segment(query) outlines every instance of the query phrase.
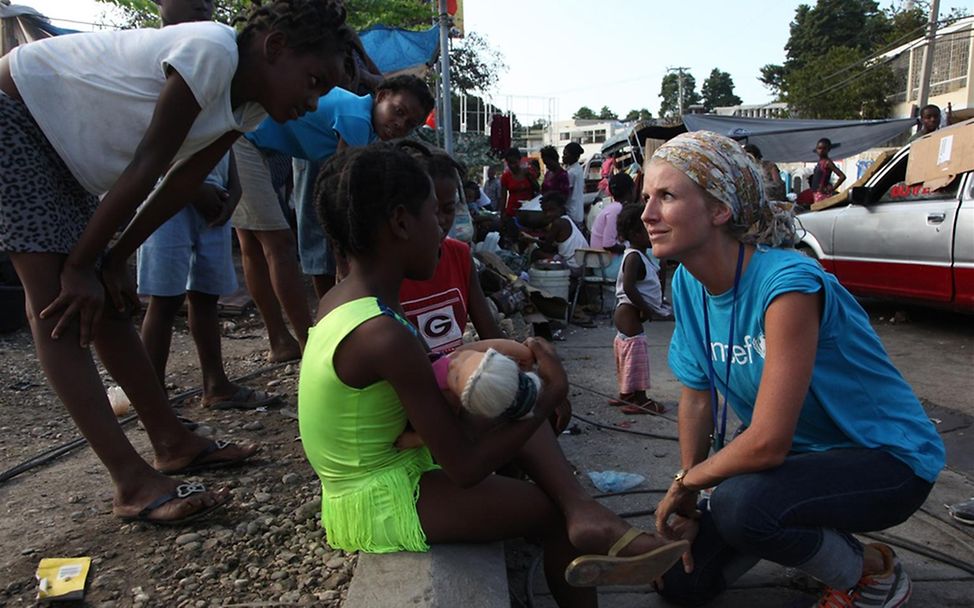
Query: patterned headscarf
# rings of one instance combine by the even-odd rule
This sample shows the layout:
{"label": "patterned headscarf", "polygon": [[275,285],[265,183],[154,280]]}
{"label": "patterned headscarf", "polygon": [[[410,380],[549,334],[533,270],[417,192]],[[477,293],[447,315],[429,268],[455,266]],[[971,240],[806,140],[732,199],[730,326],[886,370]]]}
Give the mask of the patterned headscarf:
{"label": "patterned headscarf", "polygon": [[682,134],[664,144],[653,154],[652,159],[665,161],[686,175],[695,183],[732,211],[732,219],[728,227],[738,240],[747,244],[776,247],[793,245],[796,239],[793,204],[786,201],[770,201],[766,198],[761,170],[736,141],[711,131],[695,131]]}

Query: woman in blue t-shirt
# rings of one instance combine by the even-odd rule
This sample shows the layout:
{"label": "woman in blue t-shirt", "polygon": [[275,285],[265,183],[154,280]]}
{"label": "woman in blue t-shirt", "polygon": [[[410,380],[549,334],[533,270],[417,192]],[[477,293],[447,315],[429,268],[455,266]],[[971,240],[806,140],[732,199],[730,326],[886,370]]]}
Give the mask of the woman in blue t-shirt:
{"label": "woman in blue t-shirt", "polygon": [[[646,166],[643,216],[656,256],[682,262],[672,281],[676,325],[669,353],[670,367],[683,385],[679,408],[682,467],[656,511],[658,529],[667,536],[692,540],[692,551],[664,577],[661,593],[675,603],[698,604],[713,598],[761,558],[804,571],[828,585],[819,606],[901,606],[910,595],[910,580],[888,545],[859,543],[851,534],[887,528],[903,522],[922,505],[944,463],[944,446],[909,385],[892,365],[867,316],[854,298],[814,261],[794,251],[795,231],[791,205],[766,200],[759,169],[736,142],[709,131],[681,135],[658,149]],[[743,423],[743,431],[724,446],[728,406]],[[698,503],[700,490],[714,488],[708,502]]]}

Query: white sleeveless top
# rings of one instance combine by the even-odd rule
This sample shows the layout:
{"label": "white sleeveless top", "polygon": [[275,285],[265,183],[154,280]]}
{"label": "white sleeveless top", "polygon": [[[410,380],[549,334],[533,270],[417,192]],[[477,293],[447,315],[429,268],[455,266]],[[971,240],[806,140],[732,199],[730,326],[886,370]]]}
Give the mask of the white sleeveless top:
{"label": "white sleeveless top", "polygon": [[578,227],[574,222],[569,215],[563,215],[562,218],[567,220],[571,226],[572,231],[569,237],[564,241],[558,243],[558,254],[571,269],[579,268],[580,264],[575,259],[575,251],[579,248],[588,248],[588,243]]}
{"label": "white sleeveless top", "polygon": [[662,302],[662,288],[658,278],[657,269],[643,252],[632,248],[627,248],[623,254],[617,279],[616,289],[617,305],[623,303],[632,304],[624,289],[624,269],[627,256],[637,254],[641,259],[645,268],[645,278],[637,282],[636,288],[652,311],[661,316],[668,316],[672,312],[670,306]]}

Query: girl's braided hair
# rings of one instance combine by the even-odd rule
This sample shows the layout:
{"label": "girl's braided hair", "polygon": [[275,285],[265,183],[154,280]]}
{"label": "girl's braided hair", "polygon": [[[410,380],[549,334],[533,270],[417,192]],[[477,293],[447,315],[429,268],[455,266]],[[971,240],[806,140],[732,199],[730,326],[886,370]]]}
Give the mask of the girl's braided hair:
{"label": "girl's braided hair", "polygon": [[345,255],[363,254],[373,250],[376,227],[391,216],[396,207],[402,205],[410,214],[418,215],[423,204],[431,194],[432,184],[421,162],[405,151],[404,147],[413,147],[428,155],[422,146],[406,140],[397,144],[379,143],[364,147],[347,149],[332,156],[321,169],[317,177],[315,191],[316,208],[322,225],[340,254]]}
{"label": "girl's braided hair", "polygon": [[285,34],[287,46],[298,52],[325,51],[344,52],[350,43],[352,32],[346,24],[346,10],[342,0],[272,0],[265,2],[261,0],[251,0],[252,5],[248,12],[234,19],[234,24],[243,22],[244,26],[238,36],[238,46],[243,47],[257,33],[276,30]]}

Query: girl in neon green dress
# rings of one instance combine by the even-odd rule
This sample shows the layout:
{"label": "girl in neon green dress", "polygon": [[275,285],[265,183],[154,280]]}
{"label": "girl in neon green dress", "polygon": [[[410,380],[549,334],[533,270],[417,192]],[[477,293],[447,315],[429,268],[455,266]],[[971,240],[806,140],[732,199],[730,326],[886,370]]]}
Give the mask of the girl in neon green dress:
{"label": "girl in neon green dress", "polygon": [[[349,275],[320,300],[319,321],[310,332],[299,381],[299,426],[306,454],[322,483],[322,519],[332,547],[370,552],[425,551],[431,542],[484,542],[533,534],[544,537],[545,574],[558,606],[596,606],[595,589],[572,589],[565,576],[574,584],[647,583],[670,567],[688,546],[682,541],[668,544],[653,534],[632,530],[624,521],[588,496],[576,481],[546,420],[567,395],[567,379],[551,345],[533,338],[526,343],[537,361],[544,388],[534,407],[535,415],[476,431],[451,409],[438,387],[426,351],[399,311],[398,293],[402,279],[429,279],[436,267],[440,238],[436,203],[430,179],[416,160],[394,146],[382,145],[357,149],[334,156],[320,173],[317,186],[319,214],[328,233],[349,264]],[[427,443],[425,447],[397,450],[393,445],[408,421]],[[490,474],[513,459],[535,480],[537,485]]]}

